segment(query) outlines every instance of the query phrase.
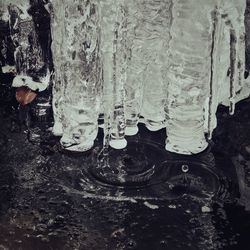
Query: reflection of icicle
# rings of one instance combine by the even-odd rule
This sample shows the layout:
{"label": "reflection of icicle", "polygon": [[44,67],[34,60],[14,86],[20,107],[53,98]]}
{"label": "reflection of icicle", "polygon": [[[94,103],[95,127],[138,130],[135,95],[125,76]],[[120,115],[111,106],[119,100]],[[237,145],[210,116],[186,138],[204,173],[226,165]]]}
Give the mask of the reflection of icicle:
{"label": "reflection of icicle", "polygon": [[126,42],[127,23],[126,16],[127,15],[124,0],[115,1],[111,0],[112,1],[103,1],[101,9],[102,21],[102,46],[103,66],[104,94],[105,116],[104,135],[104,144],[107,145],[107,140],[109,140],[109,145],[113,147],[119,149],[126,147],[127,143],[124,137],[125,133],[124,99],[124,84],[126,80],[127,67]]}

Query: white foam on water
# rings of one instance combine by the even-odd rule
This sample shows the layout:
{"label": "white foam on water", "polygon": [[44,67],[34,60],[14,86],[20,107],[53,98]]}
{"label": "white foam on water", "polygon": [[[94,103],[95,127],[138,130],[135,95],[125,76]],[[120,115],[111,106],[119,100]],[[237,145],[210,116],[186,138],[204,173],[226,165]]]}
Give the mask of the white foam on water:
{"label": "white foam on water", "polygon": [[159,209],[159,206],[158,205],[154,205],[150,203],[147,201],[146,200],[143,204],[147,207],[153,210],[158,209]]}

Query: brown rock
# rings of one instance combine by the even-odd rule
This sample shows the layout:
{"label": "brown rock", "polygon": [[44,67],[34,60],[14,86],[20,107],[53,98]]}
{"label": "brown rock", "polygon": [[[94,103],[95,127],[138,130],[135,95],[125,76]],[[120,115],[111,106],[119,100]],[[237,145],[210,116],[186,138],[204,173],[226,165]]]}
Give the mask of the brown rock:
{"label": "brown rock", "polygon": [[24,106],[30,103],[36,98],[37,95],[38,94],[27,87],[19,87],[18,89],[17,87],[16,94],[16,99],[20,104]]}

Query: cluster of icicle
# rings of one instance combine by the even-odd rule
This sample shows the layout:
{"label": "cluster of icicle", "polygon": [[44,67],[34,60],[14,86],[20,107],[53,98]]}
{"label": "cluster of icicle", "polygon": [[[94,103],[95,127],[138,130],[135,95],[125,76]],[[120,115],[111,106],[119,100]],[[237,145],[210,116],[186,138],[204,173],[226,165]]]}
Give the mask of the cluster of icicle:
{"label": "cluster of icicle", "polygon": [[[233,114],[236,102],[249,96],[250,92],[250,84],[244,80],[245,58],[245,35],[244,16],[246,0],[104,0],[51,0],[47,7],[51,14],[52,46],[54,67],[53,108],[55,123],[53,129],[54,135],[62,136],[61,143],[66,149],[74,151],[86,151],[92,147],[98,131],[98,117],[103,119],[104,137],[104,146],[119,149],[126,147],[126,136],[135,135],[138,131],[138,123],[143,122],[149,130],[154,131],[165,128],[167,132],[166,149],[170,151],[185,154],[196,154],[205,149],[216,125],[216,107],[221,103],[230,107],[230,113]],[[29,74],[23,70],[22,75]],[[23,0],[19,2],[28,2],[28,0]]]}
{"label": "cluster of icicle", "polygon": [[247,97],[250,93],[249,85],[244,81],[245,57],[245,29],[244,24],[245,0],[236,1],[232,0],[174,0],[78,0],[64,1],[54,0],[52,4],[53,50],[55,70],[54,99],[55,134],[62,135],[61,143],[69,150],[84,151],[92,147],[98,130],[98,115],[102,115],[104,122],[104,147],[110,146],[117,149],[127,147],[126,136],[135,135],[138,131],[138,123],[143,122],[149,130],[155,131],[165,127],[167,132],[166,149],[170,151],[185,154],[194,154],[203,151],[207,146],[213,130],[216,126],[216,108],[221,103],[230,106],[230,114],[234,113],[235,105],[237,101]]}

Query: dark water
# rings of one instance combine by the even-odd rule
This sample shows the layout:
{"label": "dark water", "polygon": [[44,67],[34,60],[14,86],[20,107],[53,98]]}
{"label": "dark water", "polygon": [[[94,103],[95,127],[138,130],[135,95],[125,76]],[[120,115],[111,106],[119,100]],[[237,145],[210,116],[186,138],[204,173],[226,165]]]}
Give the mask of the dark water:
{"label": "dark water", "polygon": [[[24,121],[20,124],[20,112],[8,103],[1,103],[1,131],[0,140],[1,148],[0,187],[0,249],[87,249],[137,249],[141,250],[162,249],[247,249],[250,233],[250,201],[250,101],[238,103],[236,116],[230,117],[226,108],[221,107],[218,112],[219,123],[209,149],[196,156],[183,156],[167,153],[164,149],[165,131],[149,132],[141,125],[139,135],[129,140],[128,149],[121,151],[111,150],[108,169],[102,173],[100,166],[106,161],[101,153],[102,130],[100,132],[94,149],[86,153],[68,153],[61,148],[57,138],[52,137],[46,129],[50,126],[42,120],[34,123],[29,132]],[[30,140],[32,132],[38,135],[35,140]],[[39,124],[39,131],[34,131],[35,124]],[[33,113],[29,110],[21,111],[21,118],[25,112]]]}
{"label": "dark water", "polygon": [[[153,132],[147,131],[144,126],[140,126],[140,134],[128,140],[128,148],[121,151],[112,150],[108,160],[101,152],[102,130],[97,138],[94,149],[86,153],[67,153],[60,146],[57,138],[52,137],[48,129],[51,125],[49,109],[44,116],[36,115],[44,112],[37,110],[38,104],[49,101],[51,88],[40,94],[31,105],[21,108],[15,101],[15,90],[11,88],[12,74],[0,74],[0,250],[9,249],[37,250],[57,249],[108,250],[132,249],[145,250],[178,249],[203,250],[232,249],[249,250],[250,227],[250,100],[238,103],[235,116],[229,117],[227,108],[220,107],[218,113],[218,125],[208,150],[196,156],[183,156],[167,153],[164,148],[165,131]],[[49,45],[49,25],[39,25],[38,34],[45,53],[45,61],[51,64]],[[44,7],[39,7],[33,21],[48,24],[48,16],[44,15]],[[249,71],[249,42],[247,38],[247,71]],[[250,21],[248,7],[246,23]],[[30,1],[35,3],[40,1]]]}

